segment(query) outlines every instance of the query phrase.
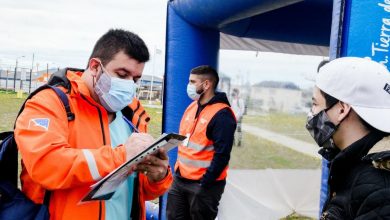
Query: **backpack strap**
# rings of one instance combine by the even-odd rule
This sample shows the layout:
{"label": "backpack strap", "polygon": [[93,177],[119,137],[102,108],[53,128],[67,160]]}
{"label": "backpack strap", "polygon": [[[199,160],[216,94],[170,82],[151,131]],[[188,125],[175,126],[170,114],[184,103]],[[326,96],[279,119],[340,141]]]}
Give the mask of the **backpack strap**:
{"label": "backpack strap", "polygon": [[0,140],[2,141],[6,139],[8,137],[13,134],[13,131],[7,131],[5,132],[1,132],[0,135]]}
{"label": "backpack strap", "polygon": [[67,116],[68,121],[73,121],[75,118],[75,114],[71,111],[68,99],[65,93],[60,89],[58,87],[49,85],[49,87],[55,91],[58,97],[59,97],[63,104],[65,108]]}
{"label": "backpack strap", "polygon": [[66,111],[68,121],[71,121],[75,119],[75,114],[71,111],[68,99],[65,93],[60,89],[58,87],[46,84],[44,84],[32,92],[26,99],[22,105],[19,111],[15,120],[15,123],[14,128],[15,128],[17,117],[21,114],[24,109],[26,102],[30,99],[35,95],[41,91],[49,88],[53,90],[57,95],[60,99]]}

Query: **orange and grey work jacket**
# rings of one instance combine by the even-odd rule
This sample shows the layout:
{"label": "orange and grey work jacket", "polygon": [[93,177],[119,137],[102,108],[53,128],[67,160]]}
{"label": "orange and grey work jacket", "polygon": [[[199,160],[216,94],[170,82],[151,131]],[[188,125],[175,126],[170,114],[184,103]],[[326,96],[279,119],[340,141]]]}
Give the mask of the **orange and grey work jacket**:
{"label": "orange and grey work jacket", "polygon": [[[123,115],[127,116],[128,115],[132,117],[128,120],[131,120],[132,122],[137,128],[140,132],[147,133],[147,127],[148,123],[150,120],[150,118],[144,109],[140,102],[137,98],[134,98],[131,104],[128,107],[130,108],[126,108],[122,110]],[[131,109],[131,111],[128,111],[128,109]]]}
{"label": "orange and grey work jacket", "polygon": [[[217,103],[206,106],[196,118],[196,115],[198,106],[197,101],[193,101],[186,110],[181,120],[180,127],[180,134],[188,137],[178,148],[178,157],[175,166],[175,171],[180,170],[180,175],[187,179],[196,180],[200,180],[206,172],[211,163],[215,152],[212,140],[208,139],[206,133],[208,124],[217,112],[225,108],[231,109],[226,103]],[[220,175],[216,180],[222,180],[226,178],[228,166],[226,166]]]}
{"label": "orange and grey work jacket", "polygon": [[[70,84],[67,96],[72,111],[75,115],[75,119],[68,122],[64,107],[54,91],[47,89],[40,92],[27,101],[24,110],[18,118],[15,131],[15,138],[21,154],[23,167],[21,176],[22,190],[30,199],[37,203],[42,203],[45,190],[51,191],[49,205],[50,219],[79,219],[88,220],[105,219],[105,201],[97,201],[80,203],[81,198],[86,195],[91,185],[106,175],[126,161],[126,151],[123,145],[113,148],[110,143],[109,124],[107,111],[92,98],[87,87],[81,79],[82,72],[72,72],[68,71],[65,74]],[[139,219],[145,219],[145,200],[151,200],[163,194],[170,186],[172,182],[172,176],[170,172],[165,178],[156,183],[150,182],[146,176],[139,174],[136,191],[140,207]]]}

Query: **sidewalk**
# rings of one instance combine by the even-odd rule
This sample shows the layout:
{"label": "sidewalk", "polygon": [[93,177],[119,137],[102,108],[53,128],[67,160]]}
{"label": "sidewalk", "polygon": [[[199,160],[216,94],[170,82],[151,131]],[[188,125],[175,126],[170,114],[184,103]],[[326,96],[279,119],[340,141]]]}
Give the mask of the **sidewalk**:
{"label": "sidewalk", "polygon": [[318,153],[319,147],[316,145],[312,144],[299,140],[273,132],[268,130],[245,124],[242,124],[242,130],[253,135],[257,136],[282,145],[291,149],[307,155],[313,157],[320,159],[322,158]]}

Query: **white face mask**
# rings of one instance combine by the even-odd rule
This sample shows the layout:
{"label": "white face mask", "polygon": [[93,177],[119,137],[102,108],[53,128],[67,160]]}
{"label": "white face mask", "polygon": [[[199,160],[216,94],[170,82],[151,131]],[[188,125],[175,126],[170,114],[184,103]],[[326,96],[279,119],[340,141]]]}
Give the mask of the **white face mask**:
{"label": "white face mask", "polygon": [[115,77],[111,77],[102,66],[103,71],[94,88],[95,91],[99,98],[100,102],[108,112],[116,112],[121,110],[125,107],[130,104],[135,96],[136,92],[136,85],[133,80],[122,79]]}
{"label": "white face mask", "polygon": [[[196,92],[197,88],[194,84],[188,84],[187,87],[187,94],[189,97],[190,98],[195,101],[199,100],[200,96],[205,92],[203,91],[200,93]],[[202,82],[200,85],[201,85],[204,83]]]}

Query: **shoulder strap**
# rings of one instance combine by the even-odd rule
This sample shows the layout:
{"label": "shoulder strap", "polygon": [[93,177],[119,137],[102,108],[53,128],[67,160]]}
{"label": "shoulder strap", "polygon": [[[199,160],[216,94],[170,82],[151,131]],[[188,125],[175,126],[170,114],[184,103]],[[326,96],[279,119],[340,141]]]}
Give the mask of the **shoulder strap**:
{"label": "shoulder strap", "polygon": [[8,137],[13,134],[13,131],[7,131],[5,132],[1,132],[0,135],[0,140],[2,141],[6,139]]}
{"label": "shoulder strap", "polygon": [[66,111],[68,121],[71,121],[75,119],[75,116],[73,112],[71,111],[68,99],[66,95],[62,90],[55,86],[47,85],[49,84],[44,84],[32,92],[26,99],[22,105],[19,111],[15,120],[15,123],[14,128],[15,128],[17,117],[21,114],[24,109],[26,102],[30,99],[35,95],[41,91],[49,88],[53,90],[57,95],[60,99]]}
{"label": "shoulder strap", "polygon": [[75,119],[75,114],[71,111],[68,99],[65,93],[60,89],[58,87],[49,85],[49,87],[55,91],[58,97],[59,97],[63,104],[65,108],[67,116],[68,121],[71,121]]}

